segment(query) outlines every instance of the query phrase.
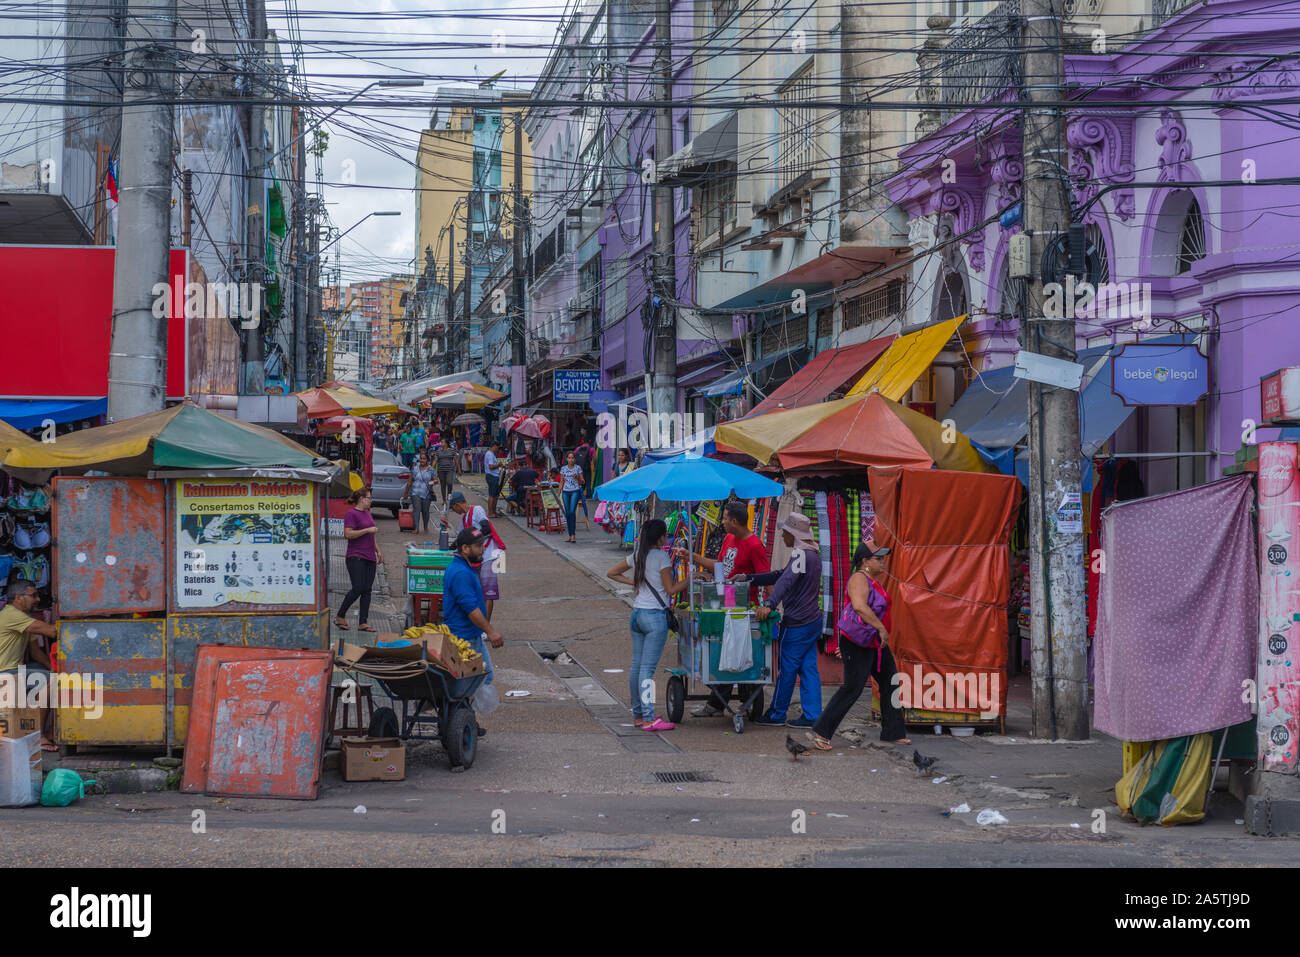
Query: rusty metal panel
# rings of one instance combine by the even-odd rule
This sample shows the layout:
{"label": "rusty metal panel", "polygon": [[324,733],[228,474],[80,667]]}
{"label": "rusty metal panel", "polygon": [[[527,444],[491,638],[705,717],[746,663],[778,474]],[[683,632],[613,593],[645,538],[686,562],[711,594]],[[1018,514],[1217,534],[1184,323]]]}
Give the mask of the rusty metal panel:
{"label": "rusty metal panel", "polygon": [[58,709],[58,736],[63,743],[105,745],[141,745],[162,743],[165,738],[165,680],[166,672],[164,618],[147,619],[63,619],[58,622],[58,665],[60,673],[90,675],[91,692],[102,701],[102,714],[76,709]]}
{"label": "rusty metal panel", "polygon": [[296,615],[251,615],[246,617],[246,643],[250,646],[323,649],[328,647],[328,635],[321,627],[321,616],[315,613]]}
{"label": "rusty metal panel", "polygon": [[164,481],[141,478],[105,477],[56,477],[53,481],[53,575],[57,615],[79,617],[165,610],[167,598],[165,549],[167,509]]}
{"label": "rusty metal panel", "polygon": [[316,799],[322,766],[328,693],[332,669],[332,653],[323,651],[260,648],[216,647],[205,645],[198,648],[182,791],[216,795]]}
{"label": "rusty metal panel", "polygon": [[245,623],[242,616],[173,616],[172,620],[172,638],[175,650],[174,676],[175,686],[174,728],[175,742],[185,744],[191,706],[197,648],[202,644],[240,646],[244,645]]}

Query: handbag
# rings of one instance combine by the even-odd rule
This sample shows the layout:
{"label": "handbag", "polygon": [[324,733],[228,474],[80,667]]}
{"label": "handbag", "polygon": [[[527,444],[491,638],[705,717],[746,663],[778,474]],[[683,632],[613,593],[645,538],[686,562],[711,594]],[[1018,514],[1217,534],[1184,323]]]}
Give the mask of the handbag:
{"label": "handbag", "polygon": [[666,612],[666,617],[668,628],[672,632],[680,633],[681,627],[678,619],[673,608],[665,603],[658,590],[652,583],[648,583],[652,593],[657,601]]}
{"label": "handbag", "polygon": [[[837,621],[837,629],[848,640],[861,647],[868,648],[876,646],[879,641],[879,633],[874,626],[867,624],[853,607],[851,600],[847,600]],[[874,588],[869,581],[869,586],[874,592]]]}

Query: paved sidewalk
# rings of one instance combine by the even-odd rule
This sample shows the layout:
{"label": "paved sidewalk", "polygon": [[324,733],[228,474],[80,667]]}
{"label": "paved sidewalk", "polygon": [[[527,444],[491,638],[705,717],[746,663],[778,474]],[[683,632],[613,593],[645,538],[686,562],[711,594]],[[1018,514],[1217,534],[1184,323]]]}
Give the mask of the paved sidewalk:
{"label": "paved sidewalk", "polygon": [[[930,776],[954,786],[973,812],[953,818],[974,825],[977,812],[986,807],[996,808],[1021,823],[1061,823],[1062,816],[1072,818],[1064,826],[1092,827],[1094,809],[1104,810],[1107,820],[1118,821],[1118,809],[1114,802],[1114,787],[1122,771],[1122,742],[1096,731],[1087,742],[1053,742],[1031,738],[1031,692],[1029,675],[1019,675],[1009,685],[1006,734],[979,733],[968,738],[933,734],[930,728],[909,727],[912,746],[889,745],[879,742],[880,722],[871,714],[870,693],[864,693],[842,724],[834,742],[848,752],[861,750],[880,753],[879,772],[893,767],[892,761],[901,755],[909,760],[914,749],[938,759]],[[502,518],[576,567],[630,606],[632,589],[606,579],[607,570],[630,553],[592,522],[587,529],[579,521],[575,544],[564,542],[565,535],[528,528],[523,516],[506,516]],[[1242,805],[1226,791],[1226,764],[1205,823],[1195,829],[1181,828],[1168,831],[1225,837],[1240,837],[1241,827],[1234,822],[1242,816]],[[800,713],[798,688],[789,713],[794,717]],[[471,477],[466,486],[486,488],[481,477]],[[823,702],[827,701],[837,688],[823,686]],[[683,724],[674,740],[685,741]]]}

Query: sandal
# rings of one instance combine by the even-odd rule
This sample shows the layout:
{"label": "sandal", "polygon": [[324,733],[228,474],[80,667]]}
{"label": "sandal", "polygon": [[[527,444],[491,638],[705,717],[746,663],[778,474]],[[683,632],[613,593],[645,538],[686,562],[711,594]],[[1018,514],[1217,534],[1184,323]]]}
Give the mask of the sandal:
{"label": "sandal", "polygon": [[832,751],[834,747],[830,741],[812,732],[808,732],[807,736],[816,750],[823,751]]}
{"label": "sandal", "polygon": [[336,618],[334,621],[334,625],[340,629],[346,631],[350,630],[349,626],[344,619],[340,618]]}
{"label": "sandal", "polygon": [[359,625],[358,630],[362,632],[375,633],[377,632],[377,629],[367,624],[362,624],[364,625]]}
{"label": "sandal", "polygon": [[59,752],[59,747],[57,744],[46,741],[41,742],[41,751],[46,752]]}
{"label": "sandal", "polygon": [[652,733],[671,730],[675,728],[675,724],[667,721],[660,717],[656,717],[653,722],[643,725],[642,730]]}

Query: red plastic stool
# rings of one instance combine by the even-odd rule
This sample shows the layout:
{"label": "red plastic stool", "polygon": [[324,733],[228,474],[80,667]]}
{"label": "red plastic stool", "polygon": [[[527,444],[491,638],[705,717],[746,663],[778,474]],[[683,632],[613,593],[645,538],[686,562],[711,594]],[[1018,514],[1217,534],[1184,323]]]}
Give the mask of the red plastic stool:
{"label": "red plastic stool", "polygon": [[442,595],[431,593],[412,593],[410,597],[412,602],[412,618],[413,626],[420,626],[427,623],[438,624],[441,620],[441,607]]}

